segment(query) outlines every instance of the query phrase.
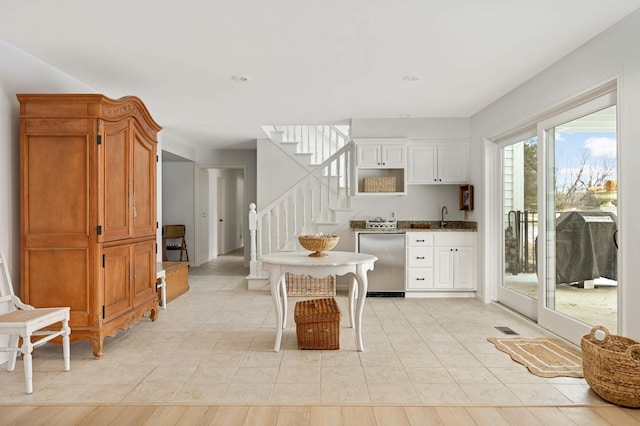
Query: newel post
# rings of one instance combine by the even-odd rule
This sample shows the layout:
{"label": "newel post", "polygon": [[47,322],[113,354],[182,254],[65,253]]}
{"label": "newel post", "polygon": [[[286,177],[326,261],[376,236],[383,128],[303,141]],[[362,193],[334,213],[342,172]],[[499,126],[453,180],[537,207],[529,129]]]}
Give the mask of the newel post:
{"label": "newel post", "polygon": [[249,220],[250,242],[250,276],[258,276],[257,248],[256,234],[257,228],[257,217],[256,206],[255,202],[250,204]]}

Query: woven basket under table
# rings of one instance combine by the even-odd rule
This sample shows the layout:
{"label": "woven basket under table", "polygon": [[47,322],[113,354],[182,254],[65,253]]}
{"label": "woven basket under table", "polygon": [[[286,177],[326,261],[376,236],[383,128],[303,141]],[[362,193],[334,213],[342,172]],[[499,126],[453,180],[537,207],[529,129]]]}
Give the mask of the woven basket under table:
{"label": "woven basket under table", "polygon": [[339,349],[340,337],[340,311],[337,302],[334,298],[323,298],[297,302],[294,311],[298,344],[298,349]]}
{"label": "woven basket under table", "polygon": [[[587,382],[598,395],[607,401],[621,406],[639,408],[640,404],[640,343],[629,338],[609,334],[608,330],[602,326],[596,326],[591,330],[590,334],[583,336],[581,342],[584,375]],[[595,334],[600,329],[605,335],[604,339],[598,339]]]}
{"label": "woven basket under table", "polygon": [[285,273],[285,280],[287,288],[287,295],[295,297],[297,296],[308,297],[331,297],[336,295],[336,277],[333,275],[318,278],[307,275],[300,275],[289,273]]}

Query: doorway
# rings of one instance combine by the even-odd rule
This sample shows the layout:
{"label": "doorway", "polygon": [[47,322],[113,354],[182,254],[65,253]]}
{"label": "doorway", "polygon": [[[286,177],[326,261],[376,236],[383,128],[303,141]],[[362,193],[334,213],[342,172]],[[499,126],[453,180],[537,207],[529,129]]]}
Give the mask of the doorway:
{"label": "doorway", "polygon": [[244,181],[244,170],[240,169],[213,169],[213,173],[215,177],[215,184],[216,192],[215,196],[216,204],[216,211],[215,224],[211,224],[217,232],[217,240],[218,254],[223,255],[244,247],[244,233],[246,216],[244,206],[245,202]]}

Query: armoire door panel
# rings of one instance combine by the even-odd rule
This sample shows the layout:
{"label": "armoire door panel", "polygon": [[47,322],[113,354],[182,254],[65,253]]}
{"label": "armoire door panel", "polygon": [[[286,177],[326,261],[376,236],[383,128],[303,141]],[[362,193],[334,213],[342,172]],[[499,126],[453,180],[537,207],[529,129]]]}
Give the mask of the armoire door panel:
{"label": "armoire door panel", "polygon": [[122,314],[127,312],[132,306],[132,297],[130,287],[130,282],[132,278],[130,248],[130,244],[125,245],[110,247],[103,249],[104,258],[103,263],[103,280],[104,318],[105,322]]}
{"label": "armoire door panel", "polygon": [[155,240],[134,244],[133,249],[134,281],[134,305],[154,297],[156,292],[155,286],[156,280],[155,267],[156,269]]}
{"label": "armoire door panel", "polygon": [[88,326],[91,307],[89,290],[86,284],[89,280],[90,253],[88,249],[52,248],[36,248],[26,250],[24,262],[25,267],[24,278],[27,284],[24,290],[23,301],[38,308],[70,306],[71,311],[71,326]]}
{"label": "armoire door panel", "polygon": [[[41,135],[37,136],[26,136],[22,148],[26,161],[23,172],[24,210],[26,229],[26,235],[42,234],[53,235],[87,235],[89,224],[88,186],[89,182],[88,170],[90,154],[86,135],[65,136],[57,135]],[[62,168],[66,173],[59,173]]]}
{"label": "armoire door panel", "polygon": [[155,235],[156,231],[156,210],[157,208],[155,199],[156,163],[156,152],[155,143],[146,139],[141,131],[136,128],[137,124],[134,128],[133,149],[132,203],[133,229],[133,236],[138,237]]}
{"label": "armoire door panel", "polygon": [[129,211],[130,199],[130,191],[129,187],[130,181],[130,120],[124,120],[116,123],[104,122],[103,160],[103,174],[101,184],[104,192],[103,217],[99,222],[103,227],[101,241],[112,241],[130,237],[130,215]]}

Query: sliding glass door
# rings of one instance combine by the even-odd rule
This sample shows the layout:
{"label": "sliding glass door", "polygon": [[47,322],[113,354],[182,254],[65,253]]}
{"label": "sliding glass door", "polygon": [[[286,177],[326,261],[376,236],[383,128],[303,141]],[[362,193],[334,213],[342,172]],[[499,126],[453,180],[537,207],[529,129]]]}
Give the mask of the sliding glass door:
{"label": "sliding glass door", "polygon": [[537,226],[538,215],[537,208],[538,202],[537,195],[538,141],[532,130],[508,140],[501,149],[502,175],[502,206],[501,229],[503,252],[502,283],[498,290],[499,301],[532,319],[537,320],[538,281],[536,252]]}
{"label": "sliding glass door", "polygon": [[538,197],[544,208],[544,222],[540,225],[545,243],[539,248],[543,262],[541,292],[538,302],[539,324],[572,341],[577,341],[595,325],[604,325],[612,332],[617,331],[617,246],[616,242],[618,215],[617,204],[616,110],[614,93],[593,100],[538,124],[539,137],[544,155],[542,193]]}
{"label": "sliding glass door", "polygon": [[612,332],[617,331],[617,199],[616,118],[615,91],[584,103],[537,124],[537,135],[505,142],[501,149],[502,171],[502,189],[503,281],[498,292],[498,300],[536,321],[542,326],[575,343],[594,325],[605,325]]}

